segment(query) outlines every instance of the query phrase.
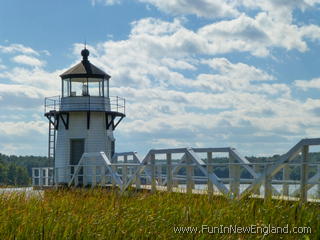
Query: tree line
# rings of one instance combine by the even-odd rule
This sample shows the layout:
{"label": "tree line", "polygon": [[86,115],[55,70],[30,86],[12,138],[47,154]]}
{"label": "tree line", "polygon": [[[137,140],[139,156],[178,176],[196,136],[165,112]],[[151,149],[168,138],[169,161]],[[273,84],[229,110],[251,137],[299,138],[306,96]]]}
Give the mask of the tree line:
{"label": "tree line", "polygon": [[6,155],[0,153],[0,186],[31,186],[32,168],[35,167],[43,167],[48,166],[49,162],[47,157],[35,156],[26,156]]}

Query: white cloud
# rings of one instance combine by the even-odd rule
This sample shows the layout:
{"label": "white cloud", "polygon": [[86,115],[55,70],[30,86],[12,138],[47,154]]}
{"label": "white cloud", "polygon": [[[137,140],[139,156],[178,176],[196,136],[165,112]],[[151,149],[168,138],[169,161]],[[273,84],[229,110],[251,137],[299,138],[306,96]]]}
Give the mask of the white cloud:
{"label": "white cloud", "polygon": [[56,94],[59,89],[60,91],[61,81],[59,77],[59,75],[64,71],[62,70],[57,70],[53,72],[48,72],[41,68],[35,68],[29,69],[18,67],[16,67],[12,69],[8,69],[7,71],[0,73],[0,78],[8,80],[15,84],[24,85],[22,86],[30,87],[28,86],[33,87],[41,89],[46,89],[46,90]]}
{"label": "white cloud", "polygon": [[[208,23],[197,30],[191,30],[185,27],[186,23],[182,18],[175,18],[172,22],[151,18],[141,19],[131,24],[132,29],[127,39],[118,41],[110,39],[96,45],[88,46],[90,53],[90,61],[112,75],[110,94],[126,97],[127,103],[127,117],[119,126],[116,133],[122,137],[117,141],[127,148],[121,150],[136,150],[139,145],[129,145],[133,142],[146,148],[155,147],[174,147],[183,145],[202,146],[227,146],[235,144],[257,152],[264,149],[268,141],[280,148],[289,141],[298,139],[310,133],[318,125],[317,106],[318,102],[314,99],[298,100],[291,95],[291,85],[282,81],[266,70],[249,64],[246,60],[237,61],[214,55],[223,53],[246,52],[255,56],[268,57],[273,48],[294,49],[303,52],[308,50],[308,39],[315,40],[320,38],[319,26],[311,25],[295,24],[292,18],[292,9],[298,7],[305,8],[301,5],[290,5],[289,10],[284,7],[277,11],[275,3],[256,5],[247,0],[245,7],[260,9],[254,17],[239,13],[234,3],[228,1],[220,6],[225,10],[213,17],[234,17],[234,19]],[[54,95],[60,91],[60,80],[58,76],[63,70],[45,71],[40,64],[37,68],[29,69],[17,67],[0,72],[0,78],[10,81],[0,86],[1,103],[16,99],[38,100],[46,96]],[[188,1],[165,1],[143,0],[167,12],[174,14],[194,14],[204,17],[211,17],[214,12],[211,8],[221,1],[194,1],[187,5]],[[1,129],[3,135],[21,136],[30,134],[28,130],[14,130],[23,126],[28,129],[32,124],[18,122],[20,126],[6,120],[6,130]],[[319,85],[318,80],[294,82],[296,86],[306,89]],[[79,61],[83,44],[74,44],[74,53]],[[39,124],[36,131],[47,128]],[[107,1],[110,6],[120,1]],[[200,2],[208,8],[199,7]],[[270,147],[264,151],[276,149]]]}
{"label": "white cloud", "polygon": [[[167,147],[174,147],[181,144],[196,146],[204,145],[217,146],[234,144],[259,151],[264,149],[260,143],[275,142],[280,146],[285,142],[290,146],[290,141],[306,136],[317,120],[305,102],[294,99],[291,95],[291,86],[280,81],[266,71],[254,66],[240,62],[233,62],[225,58],[209,57],[219,50],[212,50],[213,45],[199,33],[188,30],[183,26],[181,21],[166,22],[152,19],[137,20],[132,26],[132,31],[128,39],[120,41],[114,41],[110,40],[93,47],[94,53],[91,60],[112,75],[110,91],[112,95],[119,95],[127,98],[127,117],[120,125],[116,132],[122,137],[119,141],[126,141],[125,148],[129,147],[131,139],[135,139],[136,146],[132,145],[135,150],[140,142],[142,146],[163,147],[167,139]],[[256,23],[258,19],[242,16],[244,23]],[[264,42],[266,52],[272,45],[272,40]],[[193,71],[193,77],[181,70]],[[249,39],[250,31],[241,29],[247,34]],[[263,28],[258,23],[256,28]],[[239,44],[239,51],[243,50]],[[251,51],[258,51],[252,47]],[[229,51],[235,51],[231,47]],[[265,37],[263,33],[261,39]]]}
{"label": "white cloud", "polygon": [[[211,18],[232,17],[236,16],[240,13],[236,8],[236,0],[196,0],[198,1],[190,0],[135,0],[147,4],[152,4],[160,10],[170,14],[177,15],[187,15],[191,14],[195,15],[199,17]],[[123,0],[91,0],[92,6],[98,3],[102,3],[106,5],[111,5],[120,4]]]}
{"label": "white cloud", "polygon": [[[194,14],[205,17],[223,17],[227,16],[232,17],[227,20],[221,21],[214,21],[199,28],[196,32],[186,29],[180,21],[176,19],[171,23],[152,18],[142,19],[133,23],[133,27],[131,33],[131,37],[140,40],[140,48],[142,49],[147,46],[153,47],[156,54],[170,54],[175,47],[175,54],[186,52],[190,52],[204,54],[215,54],[228,53],[237,51],[244,52],[249,52],[255,56],[259,56],[264,57],[269,55],[272,48],[279,47],[289,50],[295,49],[301,52],[308,51],[308,45],[306,40],[316,40],[320,39],[320,27],[316,25],[309,25],[301,23],[296,24],[293,16],[293,12],[296,8],[303,10],[313,7],[320,2],[317,0],[286,0],[282,1],[276,0],[265,1],[247,0],[231,0],[227,1],[215,0],[202,0],[198,1],[188,0],[138,0],[153,5],[164,11],[180,16],[180,14]],[[257,14],[253,17],[247,16],[246,12],[253,9],[258,10]]]}
{"label": "white cloud", "polygon": [[45,62],[40,60],[37,58],[25,55],[18,55],[14,57],[13,56],[12,61],[13,61],[17,63],[23,64],[35,67],[41,67],[45,65]]}
{"label": "white cloud", "polygon": [[114,59],[123,53],[126,56],[123,49],[127,49],[129,53],[139,49],[143,56],[159,58],[165,56],[168,58],[174,58],[189,57],[198,54],[210,55],[235,52],[248,52],[255,56],[265,57],[270,55],[270,50],[276,47],[280,47],[289,50],[295,49],[304,52],[308,50],[306,39],[315,40],[320,39],[320,27],[313,25],[299,26],[292,24],[277,21],[263,11],[253,18],[243,14],[236,19],[217,22],[200,27],[196,32],[190,30],[184,27],[181,21],[176,19],[172,22],[167,22],[157,19],[149,18],[136,21],[132,24],[132,30],[130,36],[130,41],[126,40],[121,41],[121,45],[110,40],[101,45],[101,48],[107,47],[119,53]]}
{"label": "white cloud", "polygon": [[[14,142],[16,143],[0,143],[0,151],[2,154],[13,155],[13,154],[20,155],[26,155],[29,153],[33,155],[34,155],[35,151],[34,150],[34,146],[30,145],[26,143],[20,143]],[[39,153],[38,155],[40,155]]]}
{"label": "white cloud", "polygon": [[196,65],[195,67],[192,63],[188,62],[188,58],[187,60],[181,59],[183,60],[179,60],[171,58],[163,58],[161,61],[162,64],[169,67],[170,68],[174,69],[191,70],[196,70]]}
{"label": "white cloud", "polygon": [[0,93],[2,96],[7,95],[13,95],[18,97],[19,95],[20,97],[22,96],[30,98],[41,98],[51,91],[43,89],[25,85],[19,84],[1,84],[0,82]]}
{"label": "white cloud", "polygon": [[247,81],[245,82],[252,81],[263,81],[274,80],[274,77],[270,75],[264,71],[253,66],[248,65],[243,63],[238,63],[234,64],[229,61],[225,58],[212,58],[214,59],[204,60],[203,59],[202,63],[207,64],[213,69],[219,71],[222,75],[227,76],[234,81]]}
{"label": "white cloud", "polygon": [[120,4],[121,2],[121,0],[91,0],[92,5],[94,6],[98,3],[102,3],[106,5],[111,5]]}
{"label": "white cloud", "polygon": [[254,19],[244,14],[234,20],[226,21],[222,21],[204,26],[198,30],[198,34],[202,37],[209,40],[211,52],[218,52],[223,53],[235,51],[247,51],[257,56],[265,56],[269,55],[269,49],[273,47],[281,47],[289,50],[296,49],[302,52],[306,51],[308,49],[306,41],[303,39],[307,38],[314,40],[320,38],[320,27],[313,25],[299,27],[293,24],[279,21],[273,18],[265,12],[260,12]]}
{"label": "white cloud", "polygon": [[181,14],[192,14],[196,15],[200,17],[212,18],[229,17],[237,16],[239,13],[235,6],[236,1],[232,1],[228,0],[227,1],[219,0],[196,0],[198,1],[190,0],[139,0],[142,2],[151,4],[155,6],[162,11],[176,15]]}
{"label": "white cloud", "polygon": [[320,89],[320,78],[313,78],[315,79],[307,80],[296,80],[294,83],[296,87],[300,88],[305,91],[311,88]]}
{"label": "white cloud", "polygon": [[47,123],[44,121],[39,121],[19,122],[7,122],[3,121],[5,122],[1,122],[0,129],[0,136],[6,135],[15,136],[25,136],[31,133],[46,134],[47,132]]}
{"label": "white cloud", "polygon": [[7,46],[4,46],[0,45],[0,52],[7,53],[17,53],[28,54],[39,55],[39,53],[35,50],[29,47],[25,46],[21,44],[11,44]]}
{"label": "white cloud", "polygon": [[299,9],[303,11],[316,5],[320,3],[320,1],[318,0],[270,0],[266,1],[248,0],[239,0],[238,5],[239,7],[243,6],[250,9],[251,8],[258,9],[263,11],[268,12],[271,17],[281,21],[288,22],[288,23],[292,21],[293,20],[292,13],[294,9]]}

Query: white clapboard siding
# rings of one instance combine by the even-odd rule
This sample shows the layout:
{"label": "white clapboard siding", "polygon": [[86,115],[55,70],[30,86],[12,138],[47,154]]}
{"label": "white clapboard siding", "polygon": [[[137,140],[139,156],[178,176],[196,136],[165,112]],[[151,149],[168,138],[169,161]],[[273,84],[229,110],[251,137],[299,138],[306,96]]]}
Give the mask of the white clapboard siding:
{"label": "white clapboard siding", "polygon": [[90,121],[90,129],[87,129],[87,112],[70,112],[69,123],[69,128],[67,131],[60,120],[59,128],[57,132],[56,151],[55,167],[58,168],[57,181],[60,183],[67,183],[69,179],[66,171],[69,171],[65,167],[70,164],[70,139],[75,139],[80,138],[85,139],[85,152],[104,152],[110,155],[111,151],[111,140],[114,139],[112,130],[106,130],[105,114],[102,112],[91,112]]}

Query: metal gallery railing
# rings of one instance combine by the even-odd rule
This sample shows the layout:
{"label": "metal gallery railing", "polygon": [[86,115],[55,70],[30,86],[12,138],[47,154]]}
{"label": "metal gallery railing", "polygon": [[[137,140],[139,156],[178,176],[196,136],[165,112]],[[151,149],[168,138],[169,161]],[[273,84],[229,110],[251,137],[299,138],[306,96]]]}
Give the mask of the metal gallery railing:
{"label": "metal gallery railing", "polygon": [[47,113],[51,111],[62,111],[66,109],[70,110],[74,109],[75,110],[85,110],[87,111],[101,109],[121,113],[125,115],[125,107],[126,103],[124,98],[117,96],[104,97],[88,96],[78,96],[66,97],[62,98],[59,96],[55,96],[53,97],[49,97],[45,98],[44,103],[44,113]]}

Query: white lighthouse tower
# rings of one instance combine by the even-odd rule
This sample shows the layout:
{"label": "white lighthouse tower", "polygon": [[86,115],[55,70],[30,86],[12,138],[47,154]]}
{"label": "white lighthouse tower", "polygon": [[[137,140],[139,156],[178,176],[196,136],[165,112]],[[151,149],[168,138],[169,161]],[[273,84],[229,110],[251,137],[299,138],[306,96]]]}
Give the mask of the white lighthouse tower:
{"label": "white lighthouse tower", "polygon": [[83,153],[104,152],[111,159],[115,151],[115,141],[113,132],[118,125],[125,116],[125,99],[118,97],[109,97],[109,84],[110,76],[106,73],[88,61],[89,51],[85,48],[80,52],[83,58],[81,62],[65,72],[61,76],[61,96],[45,98],[45,115],[49,121],[49,145],[48,153],[51,165],[55,170],[55,178],[56,184],[67,184],[71,176]]}

